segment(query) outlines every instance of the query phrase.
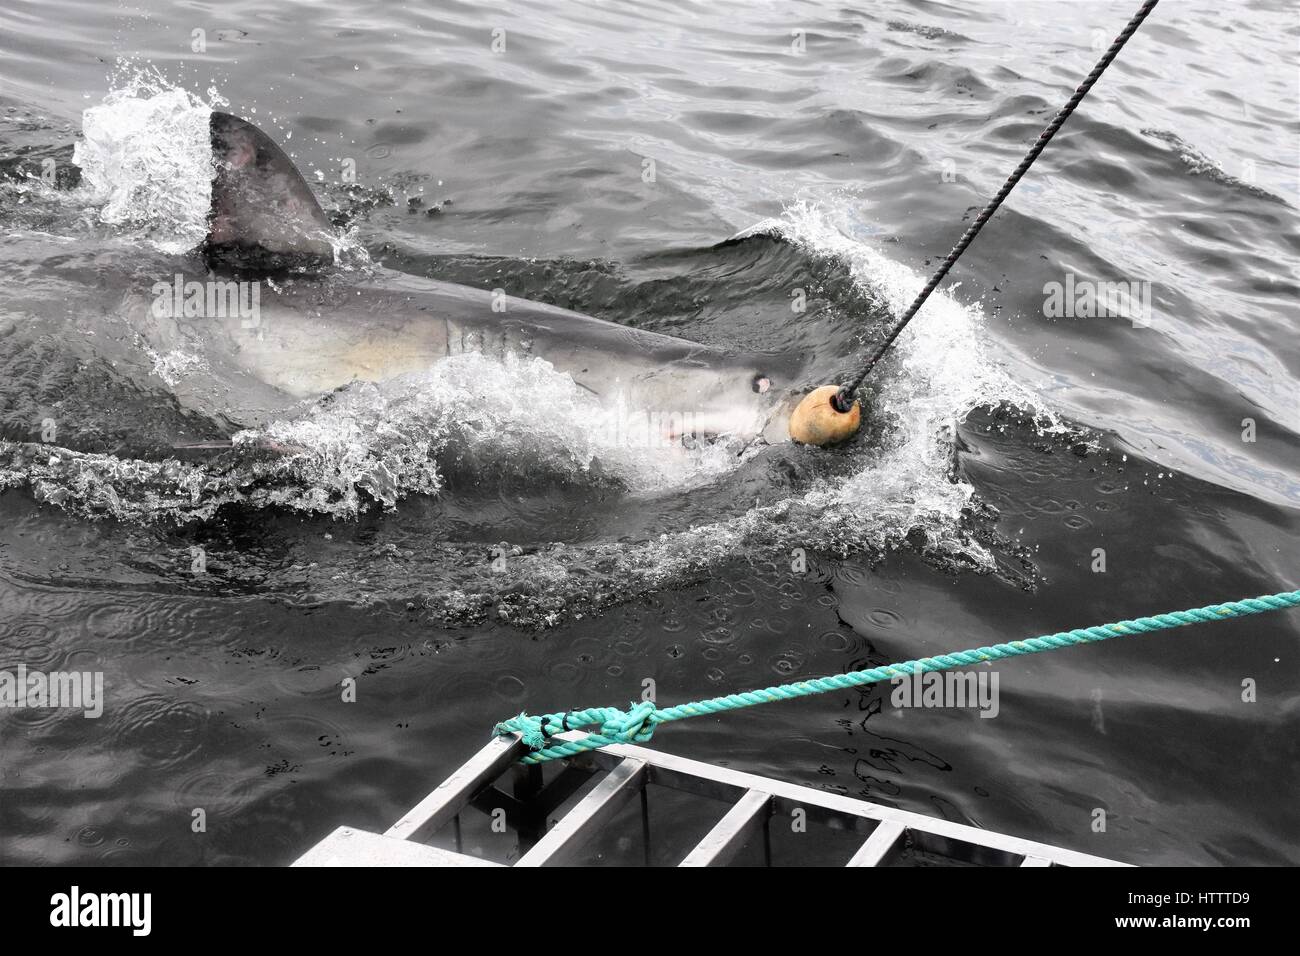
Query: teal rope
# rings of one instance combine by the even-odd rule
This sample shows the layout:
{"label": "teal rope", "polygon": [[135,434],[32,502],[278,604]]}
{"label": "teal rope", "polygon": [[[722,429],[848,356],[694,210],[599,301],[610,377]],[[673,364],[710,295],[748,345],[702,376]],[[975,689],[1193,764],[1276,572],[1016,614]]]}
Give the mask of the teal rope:
{"label": "teal rope", "polygon": [[[1300,589],[1183,611],[1171,612],[957,652],[729,695],[660,709],[651,700],[631,704],[627,711],[617,708],[592,708],[533,717],[524,713],[495,725],[494,734],[521,733],[523,742],[533,750],[520,763],[536,764],[619,743],[646,743],[659,724],[767,703],[841,690],[915,673],[937,671],[1159,630],[1300,606]],[[557,733],[597,725],[600,729],[579,740],[550,742]]]}

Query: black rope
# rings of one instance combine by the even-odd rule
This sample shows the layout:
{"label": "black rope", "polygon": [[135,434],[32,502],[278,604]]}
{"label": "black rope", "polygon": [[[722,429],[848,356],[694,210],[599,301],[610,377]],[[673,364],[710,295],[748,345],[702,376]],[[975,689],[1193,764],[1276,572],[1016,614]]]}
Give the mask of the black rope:
{"label": "black rope", "polygon": [[1015,170],[962,236],[944,261],[915,299],[864,363],[856,376],[835,395],[832,403],[839,412],[847,412],[852,405],[852,396],[967,247],[1014,187],[1154,7],[1159,0],[1146,0],[1103,55],[1069,100],[1048,125]]}

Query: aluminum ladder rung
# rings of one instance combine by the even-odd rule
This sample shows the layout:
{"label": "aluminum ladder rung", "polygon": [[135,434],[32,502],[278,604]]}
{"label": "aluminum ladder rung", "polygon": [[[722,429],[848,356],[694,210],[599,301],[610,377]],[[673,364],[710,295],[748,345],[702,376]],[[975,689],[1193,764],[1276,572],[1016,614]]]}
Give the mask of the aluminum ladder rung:
{"label": "aluminum ladder rung", "polygon": [[479,790],[491,783],[515,761],[529,750],[516,735],[495,737],[466,763],[385,832],[384,836],[423,841],[460,812]]}
{"label": "aluminum ladder rung", "polygon": [[770,813],[772,798],[770,794],[751,789],[738,801],[680,863],[680,867],[724,866],[731,861],[751,836],[765,824]]}
{"label": "aluminum ladder rung", "polygon": [[878,866],[905,833],[907,828],[900,823],[890,820],[883,820],[872,832],[868,838],[848,862],[846,866],[855,867]]}
{"label": "aluminum ladder rung", "polygon": [[609,820],[634,796],[641,792],[647,780],[646,762],[633,758],[626,758],[611,770],[593,789],[526,853],[516,862],[515,866],[540,866],[546,863],[562,863],[579,849],[597,828]]}

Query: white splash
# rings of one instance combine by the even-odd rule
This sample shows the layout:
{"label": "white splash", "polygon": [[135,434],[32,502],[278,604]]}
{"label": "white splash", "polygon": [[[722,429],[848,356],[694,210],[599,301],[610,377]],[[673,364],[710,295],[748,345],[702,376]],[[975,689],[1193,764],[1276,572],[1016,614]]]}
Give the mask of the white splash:
{"label": "white splash", "polygon": [[[276,422],[261,430],[241,433],[241,442],[270,441],[316,460],[313,471],[350,478],[370,491],[376,484],[393,492],[376,495],[390,507],[412,483],[426,490],[439,481],[425,472],[431,459],[449,447],[471,453],[481,469],[522,468],[575,479],[594,473],[616,480],[632,493],[649,494],[667,489],[684,489],[713,480],[736,467],[738,449],[725,441],[688,447],[644,434],[645,441],[629,440],[629,433],[645,423],[634,411],[602,403],[545,360],[508,355],[504,362],[474,352],[442,359],[426,372],[380,384],[356,383],[292,420]],[[375,482],[376,472],[392,476],[392,481]],[[404,477],[414,469],[417,481],[407,482]]]}
{"label": "white splash", "polygon": [[[890,546],[916,528],[925,531],[931,546],[958,551],[984,565],[993,559],[959,530],[962,513],[970,503],[975,489],[954,476],[955,429],[976,408],[1007,403],[1035,416],[1040,432],[1066,430],[1039,396],[1011,378],[989,359],[984,344],[983,313],[978,304],[961,303],[948,288],[933,293],[922,315],[910,323],[877,373],[873,413],[889,423],[879,447],[867,450],[855,472],[816,484],[801,494],[762,511],[784,512],[793,508],[814,516],[814,526],[799,530],[812,544],[835,549]],[[777,234],[814,256],[832,256],[846,265],[859,287],[895,315],[901,314],[924,285],[925,277],[887,257],[871,244],[849,237],[843,211],[835,214],[816,204],[803,203],[790,207],[782,217],[757,224],[744,234]]]}
{"label": "white splash", "polygon": [[153,362],[153,372],[169,386],[174,387],[190,373],[206,368],[206,362],[202,357],[179,349],[174,349],[164,354],[160,354],[146,345],[141,346]]}
{"label": "white splash", "polygon": [[455,430],[481,451],[503,460],[528,460],[575,474],[590,471],[595,463],[634,493],[650,493],[669,488],[688,488],[711,480],[734,468],[737,450],[725,441],[685,447],[678,441],[662,440],[651,422],[625,406],[602,402],[543,359],[507,356],[505,363],[472,352],[444,360],[416,381],[421,413],[455,425]]}
{"label": "white splash", "polygon": [[82,200],[96,207],[99,220],[145,240],[166,253],[183,253],[201,242],[206,234],[213,174],[209,129],[212,106],[224,102],[211,90],[208,103],[188,91],[172,86],[155,71],[119,71],[119,85],[107,94],[101,104],[83,111],[82,136],[75,146],[73,160],[82,172]]}

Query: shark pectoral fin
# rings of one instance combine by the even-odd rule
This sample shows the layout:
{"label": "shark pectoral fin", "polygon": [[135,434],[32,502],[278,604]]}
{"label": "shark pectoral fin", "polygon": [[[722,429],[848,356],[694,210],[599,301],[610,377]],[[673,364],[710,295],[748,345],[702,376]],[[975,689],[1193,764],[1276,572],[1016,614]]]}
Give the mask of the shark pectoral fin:
{"label": "shark pectoral fin", "polygon": [[762,440],[768,444],[773,445],[789,441],[788,420],[787,416],[773,416],[767,423],[761,433]]}
{"label": "shark pectoral fin", "polygon": [[306,182],[285,153],[261,129],[231,114],[214,111],[210,119],[210,134],[215,172],[206,249],[210,253],[258,254],[263,253],[332,260],[334,230]]}
{"label": "shark pectoral fin", "polygon": [[799,395],[786,395],[777,405],[769,415],[761,433],[761,438],[769,444],[774,445],[790,441],[789,424],[791,413],[803,397]]}

